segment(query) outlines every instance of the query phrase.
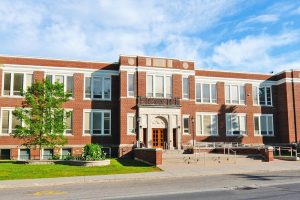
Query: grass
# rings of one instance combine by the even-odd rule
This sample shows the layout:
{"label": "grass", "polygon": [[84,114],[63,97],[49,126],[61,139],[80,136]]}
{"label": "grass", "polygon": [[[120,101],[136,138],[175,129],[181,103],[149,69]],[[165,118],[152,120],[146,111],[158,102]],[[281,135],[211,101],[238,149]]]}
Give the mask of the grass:
{"label": "grass", "polygon": [[99,175],[120,174],[134,173],[151,172],[160,171],[160,169],[156,167],[152,166],[130,159],[111,159],[111,163],[109,166],[95,167],[91,167],[71,166],[58,164],[52,165],[32,165],[16,164],[15,161],[0,161],[0,180],[7,180],[26,179],[49,178],[60,177],[83,176]]}

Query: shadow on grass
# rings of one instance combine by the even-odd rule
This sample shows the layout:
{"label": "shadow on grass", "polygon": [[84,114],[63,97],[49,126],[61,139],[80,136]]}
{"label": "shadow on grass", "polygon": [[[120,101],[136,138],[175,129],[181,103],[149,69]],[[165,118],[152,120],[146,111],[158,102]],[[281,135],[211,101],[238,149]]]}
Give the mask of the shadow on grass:
{"label": "shadow on grass", "polygon": [[16,162],[12,160],[0,160],[0,164],[4,163],[8,163],[15,164]]}
{"label": "shadow on grass", "polygon": [[123,158],[118,158],[120,159],[116,159],[121,165],[131,167],[148,167],[151,166],[147,164],[139,161],[133,160],[135,159]]}

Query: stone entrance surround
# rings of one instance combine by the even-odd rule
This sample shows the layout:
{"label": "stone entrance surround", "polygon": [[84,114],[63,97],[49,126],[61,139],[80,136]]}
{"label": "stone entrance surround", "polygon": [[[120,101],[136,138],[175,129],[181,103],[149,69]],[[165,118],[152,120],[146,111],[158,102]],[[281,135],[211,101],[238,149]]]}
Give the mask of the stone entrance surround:
{"label": "stone entrance surround", "polygon": [[174,147],[173,140],[174,142],[173,133],[173,129],[176,129],[176,144],[175,146],[179,149],[181,149],[181,117],[181,112],[180,108],[167,108],[155,107],[157,108],[151,107],[140,107],[138,111],[139,111],[139,115],[141,118],[141,122],[139,126],[139,136],[138,134],[139,141],[144,141],[143,134],[143,129],[146,128],[147,130],[145,141],[147,141],[145,145],[149,148],[152,148],[152,128],[163,128],[167,129],[167,141],[169,148],[170,149],[174,149],[173,145]]}

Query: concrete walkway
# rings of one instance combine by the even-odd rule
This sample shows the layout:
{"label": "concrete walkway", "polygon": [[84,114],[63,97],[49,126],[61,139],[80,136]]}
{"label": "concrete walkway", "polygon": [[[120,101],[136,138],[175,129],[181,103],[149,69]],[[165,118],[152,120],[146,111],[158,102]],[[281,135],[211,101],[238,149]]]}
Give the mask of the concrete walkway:
{"label": "concrete walkway", "polygon": [[253,172],[266,172],[290,170],[300,170],[300,161],[286,161],[276,160],[270,163],[264,162],[250,158],[242,157],[238,158],[235,162],[231,159],[227,160],[227,157],[218,157],[214,156],[207,158],[207,162],[205,164],[198,156],[198,163],[196,157],[190,158],[190,164],[186,161],[188,155],[185,155],[178,158],[172,158],[172,156],[164,158],[163,165],[159,167],[165,171],[159,172],[127,174],[108,175],[94,176],[69,177],[61,178],[52,178],[36,179],[18,180],[0,181],[0,188],[32,187],[37,186],[47,186],[82,183],[101,182],[114,181],[112,182],[134,180],[156,179],[201,176],[219,175],[230,174],[243,174]]}

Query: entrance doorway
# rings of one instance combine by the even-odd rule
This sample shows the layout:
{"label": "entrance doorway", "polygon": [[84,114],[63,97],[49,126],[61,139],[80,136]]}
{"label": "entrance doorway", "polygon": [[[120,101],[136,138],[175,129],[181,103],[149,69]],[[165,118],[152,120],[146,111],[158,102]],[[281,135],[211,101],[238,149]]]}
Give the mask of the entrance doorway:
{"label": "entrance doorway", "polygon": [[164,142],[166,141],[166,129],[158,128],[153,128],[152,131],[152,147],[155,148],[162,148],[163,150],[164,146]]}

